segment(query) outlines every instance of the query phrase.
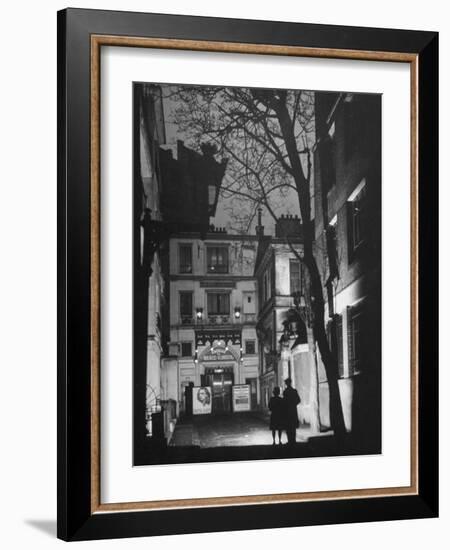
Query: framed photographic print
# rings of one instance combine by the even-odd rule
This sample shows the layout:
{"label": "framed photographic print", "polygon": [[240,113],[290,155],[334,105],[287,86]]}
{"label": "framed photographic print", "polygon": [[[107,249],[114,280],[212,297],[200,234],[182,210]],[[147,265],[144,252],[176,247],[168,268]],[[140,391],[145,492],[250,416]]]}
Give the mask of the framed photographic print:
{"label": "framed photographic print", "polygon": [[437,290],[437,121],[438,33],[73,9],[58,12],[58,302],[58,537],[75,540],[430,517],[438,515]]}

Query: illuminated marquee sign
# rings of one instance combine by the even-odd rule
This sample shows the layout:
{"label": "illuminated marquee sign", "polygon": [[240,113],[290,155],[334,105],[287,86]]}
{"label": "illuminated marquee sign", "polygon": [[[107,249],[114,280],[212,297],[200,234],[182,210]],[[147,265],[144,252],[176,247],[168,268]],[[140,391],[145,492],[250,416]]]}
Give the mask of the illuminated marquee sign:
{"label": "illuminated marquee sign", "polygon": [[212,347],[206,354],[202,356],[202,361],[234,361],[235,359],[232,353],[228,350],[224,341],[222,340],[212,342]]}
{"label": "illuminated marquee sign", "polygon": [[225,343],[225,345],[230,342],[234,345],[241,345],[242,339],[241,330],[234,330],[229,330],[200,331],[195,331],[195,340],[196,348],[202,346],[211,345],[213,348],[213,343],[217,341],[221,341]]}

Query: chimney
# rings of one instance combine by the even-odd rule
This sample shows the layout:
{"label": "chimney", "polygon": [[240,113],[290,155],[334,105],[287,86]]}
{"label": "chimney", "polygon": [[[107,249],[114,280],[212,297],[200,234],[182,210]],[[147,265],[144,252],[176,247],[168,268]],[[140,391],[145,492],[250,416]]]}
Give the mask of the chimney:
{"label": "chimney", "polygon": [[302,237],[303,233],[302,229],[302,225],[300,219],[297,215],[289,215],[281,215],[278,219],[275,226],[275,237],[285,239],[289,236],[290,237]]}
{"label": "chimney", "polygon": [[262,209],[260,206],[258,209],[258,224],[256,227],[256,234],[258,238],[262,238],[264,235],[264,226],[262,226]]}

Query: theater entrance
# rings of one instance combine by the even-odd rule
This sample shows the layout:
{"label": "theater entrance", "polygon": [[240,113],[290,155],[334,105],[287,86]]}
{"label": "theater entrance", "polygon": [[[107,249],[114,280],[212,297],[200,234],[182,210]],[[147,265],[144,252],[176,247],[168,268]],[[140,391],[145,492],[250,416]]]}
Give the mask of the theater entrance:
{"label": "theater entrance", "polygon": [[212,414],[224,414],[232,412],[232,386],[234,382],[234,376],[233,367],[222,367],[218,366],[213,368],[206,368],[201,383],[202,385],[211,387],[212,393]]}

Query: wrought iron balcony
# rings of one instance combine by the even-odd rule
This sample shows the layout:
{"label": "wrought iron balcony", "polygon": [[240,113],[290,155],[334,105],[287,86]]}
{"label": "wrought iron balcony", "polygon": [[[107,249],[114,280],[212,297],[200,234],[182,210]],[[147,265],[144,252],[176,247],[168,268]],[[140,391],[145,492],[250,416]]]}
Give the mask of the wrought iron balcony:
{"label": "wrought iron balcony", "polygon": [[190,325],[194,324],[194,320],[192,316],[181,315],[181,324],[184,325]]}
{"label": "wrought iron balcony", "polygon": [[230,322],[230,316],[228,315],[208,315],[207,319],[209,324],[218,325],[225,324],[229,324]]}

